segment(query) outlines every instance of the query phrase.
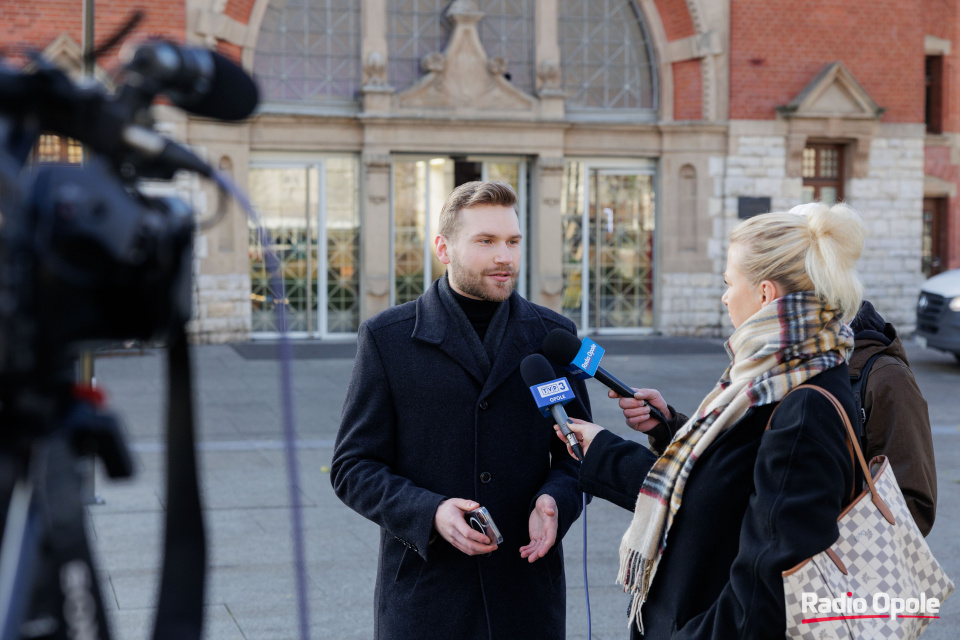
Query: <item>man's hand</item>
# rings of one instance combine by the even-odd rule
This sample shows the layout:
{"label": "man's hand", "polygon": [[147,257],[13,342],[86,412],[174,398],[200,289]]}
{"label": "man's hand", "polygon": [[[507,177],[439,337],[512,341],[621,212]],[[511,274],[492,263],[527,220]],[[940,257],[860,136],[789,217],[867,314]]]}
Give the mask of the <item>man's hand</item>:
{"label": "man's hand", "polygon": [[465,519],[464,512],[479,508],[479,504],[470,500],[451,498],[441,503],[438,507],[434,517],[434,527],[441,536],[457,549],[468,555],[478,555],[492,552],[499,548],[488,537],[471,528]]}
{"label": "man's hand", "polygon": [[530,543],[520,548],[521,557],[527,559],[531,563],[544,556],[552,547],[556,540],[558,528],[558,514],[556,502],[553,497],[545,494],[538,497],[534,510],[530,513],[529,524]]}
{"label": "man's hand", "polygon": [[661,411],[670,420],[672,415],[666,403],[659,392],[654,389],[640,389],[634,388],[635,393],[632,398],[622,398],[613,390],[608,391],[608,397],[614,399],[619,398],[619,405],[623,412],[626,423],[630,428],[640,432],[646,432],[661,423],[657,419],[651,417],[650,404]]}

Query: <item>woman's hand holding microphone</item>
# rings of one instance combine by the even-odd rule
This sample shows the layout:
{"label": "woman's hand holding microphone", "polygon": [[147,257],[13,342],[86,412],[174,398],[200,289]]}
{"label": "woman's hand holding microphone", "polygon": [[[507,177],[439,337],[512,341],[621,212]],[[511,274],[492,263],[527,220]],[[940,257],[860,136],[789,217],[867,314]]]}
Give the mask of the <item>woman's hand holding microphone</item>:
{"label": "woman's hand holding microphone", "polygon": [[[650,405],[654,406],[669,418],[673,417],[671,412],[659,391],[652,389],[636,389],[633,398],[623,398],[613,391],[608,391],[608,397],[615,399],[619,398],[619,405],[622,410],[626,423],[630,428],[640,432],[646,432],[661,424],[656,418],[651,417]],[[576,436],[582,447],[585,457],[590,445],[597,434],[605,429],[601,426],[576,418],[568,418],[567,426]],[[576,459],[576,456],[571,449],[559,427],[555,424],[554,429],[558,437],[565,442],[569,454]]]}

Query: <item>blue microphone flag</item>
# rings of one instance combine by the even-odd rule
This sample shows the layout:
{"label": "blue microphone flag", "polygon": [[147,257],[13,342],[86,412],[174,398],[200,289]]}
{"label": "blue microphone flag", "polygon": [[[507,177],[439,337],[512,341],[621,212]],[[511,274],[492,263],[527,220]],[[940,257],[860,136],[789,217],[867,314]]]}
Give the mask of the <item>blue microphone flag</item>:
{"label": "blue microphone flag", "polygon": [[602,357],[605,351],[602,347],[588,337],[584,337],[581,342],[581,346],[576,356],[567,368],[577,379],[584,379],[594,377],[599,366]]}
{"label": "blue microphone flag", "polygon": [[530,390],[536,402],[538,408],[544,417],[550,415],[550,406],[557,404],[565,405],[576,397],[568,382],[565,378],[559,378],[557,379],[529,387]]}

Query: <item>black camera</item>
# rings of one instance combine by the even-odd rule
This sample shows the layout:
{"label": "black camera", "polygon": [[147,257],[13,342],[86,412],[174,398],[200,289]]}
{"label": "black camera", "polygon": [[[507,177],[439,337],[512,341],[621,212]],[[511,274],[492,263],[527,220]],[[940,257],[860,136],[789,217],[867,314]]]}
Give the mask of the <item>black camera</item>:
{"label": "black camera", "polygon": [[195,225],[193,212],[183,201],[173,198],[150,198],[126,187],[102,159],[93,158],[86,166],[41,166],[28,171],[21,180],[23,199],[19,216],[6,215],[0,252],[0,315],[0,371],[22,383],[32,371],[41,376],[49,375],[76,346],[86,341],[135,339],[165,342],[190,318],[191,296],[192,241]]}
{"label": "black camera", "polygon": [[[12,637],[74,638],[80,625],[109,640],[105,615],[84,529],[79,457],[98,454],[111,478],[131,475],[132,465],[117,419],[105,409],[95,389],[75,384],[75,366],[80,347],[92,342],[138,339],[168,345],[167,484],[164,565],[154,638],[197,639],[201,634],[206,550],[195,457],[191,378],[185,326],[191,314],[194,213],[182,199],[148,196],[140,186],[143,179],[170,179],[180,169],[214,179],[221,190],[221,215],[229,183],[187,148],[155,133],[148,108],[160,93],[186,111],[213,119],[236,120],[250,116],[257,103],[256,86],[240,67],[214,52],[154,40],[141,46],[124,69],[126,79],[113,94],[96,85],[74,83],[62,72],[37,57],[29,71],[14,71],[0,65],[0,558],[0,636]],[[30,152],[41,133],[74,138],[89,151],[82,166],[29,165]],[[76,593],[71,577],[83,576],[84,619],[69,615]]]}

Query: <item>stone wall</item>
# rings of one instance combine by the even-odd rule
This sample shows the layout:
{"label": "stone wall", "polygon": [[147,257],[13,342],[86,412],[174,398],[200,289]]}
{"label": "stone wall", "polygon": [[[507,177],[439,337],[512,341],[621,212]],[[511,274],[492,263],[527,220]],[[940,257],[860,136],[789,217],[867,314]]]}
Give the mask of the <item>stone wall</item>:
{"label": "stone wall", "polygon": [[[724,172],[728,158],[721,155],[712,155],[706,159],[707,175],[705,189],[707,212],[709,224],[706,228],[707,242],[703,244],[697,243],[697,251],[701,255],[692,255],[680,249],[683,264],[697,264],[702,266],[688,271],[681,271],[675,260],[671,262],[673,269],[662,269],[657,282],[658,319],[657,328],[661,333],[678,336],[722,337],[729,334],[732,329],[721,299],[725,289],[722,274],[725,267],[726,235],[728,226],[724,217]],[[662,264],[668,261],[665,256],[658,262]],[[706,260],[701,260],[702,252],[706,251]]]}
{"label": "stone wall", "polygon": [[922,206],[924,182],[924,142],[922,126],[913,126],[918,131],[889,131],[897,136],[875,138],[871,146],[868,177],[848,180],[847,201],[862,213],[868,233],[864,252],[858,266],[865,290],[865,298],[870,299],[887,321],[895,325],[902,335],[915,331],[915,305],[924,277],[921,270],[922,232]]}
{"label": "stone wall", "polygon": [[[924,176],[924,141],[922,125],[881,125],[877,136],[871,142],[867,177],[847,179],[845,201],[858,210],[863,217],[867,233],[864,251],[858,266],[864,286],[864,296],[873,302],[881,314],[903,334],[910,334],[915,328],[915,302],[924,278],[921,269],[922,229],[922,207]],[[771,196],[771,211],[785,211],[801,202],[802,179],[786,177],[786,136],[771,131],[775,125],[757,125],[758,133],[737,135],[737,131],[750,127],[744,123],[737,123],[731,130],[730,154],[725,160],[725,166],[715,163],[711,165],[711,173],[724,173],[717,186],[722,185],[722,215],[716,217],[710,253],[716,262],[716,273],[723,273],[728,234],[738,221],[738,198],[742,196]],[[724,318],[720,333],[730,333],[729,321]]]}
{"label": "stone wall", "polygon": [[251,283],[249,275],[195,275],[193,319],[188,323],[188,331],[192,344],[211,344],[246,341],[250,339],[251,327],[251,310],[250,299]]}
{"label": "stone wall", "polygon": [[721,300],[724,290],[722,275],[706,273],[668,273],[662,275],[659,280],[661,286],[660,331],[666,335],[687,336],[718,337],[729,335],[731,327]]}

